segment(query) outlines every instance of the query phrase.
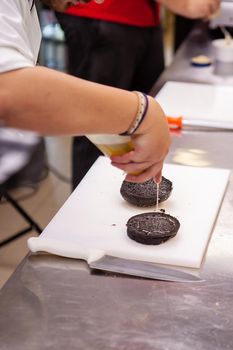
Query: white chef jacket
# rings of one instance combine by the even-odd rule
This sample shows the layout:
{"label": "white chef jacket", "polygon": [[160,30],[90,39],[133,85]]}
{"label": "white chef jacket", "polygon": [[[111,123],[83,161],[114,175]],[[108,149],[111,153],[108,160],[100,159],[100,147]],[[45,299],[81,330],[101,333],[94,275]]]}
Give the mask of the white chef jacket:
{"label": "white chef jacket", "polygon": [[[32,67],[36,64],[41,40],[41,35],[39,22],[35,6],[31,9],[33,0],[0,0],[0,73],[9,71],[25,67]],[[33,133],[20,131],[10,128],[0,128],[0,184],[5,182],[9,177],[17,172],[27,163],[30,158],[32,151],[39,140],[37,135]]]}
{"label": "white chef jacket", "polygon": [[35,5],[31,10],[32,0],[0,0],[0,73],[24,67],[31,67],[35,65],[37,60],[41,39],[41,32]]}

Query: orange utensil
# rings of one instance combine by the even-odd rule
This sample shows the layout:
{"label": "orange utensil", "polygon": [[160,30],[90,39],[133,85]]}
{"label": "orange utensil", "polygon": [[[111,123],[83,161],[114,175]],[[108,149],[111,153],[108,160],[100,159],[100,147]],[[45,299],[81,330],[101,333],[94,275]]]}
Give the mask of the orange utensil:
{"label": "orange utensil", "polygon": [[167,119],[169,126],[170,129],[182,129],[183,125],[183,118],[181,116],[177,117],[173,117],[167,116]]}
{"label": "orange utensil", "polygon": [[167,120],[169,125],[170,130],[175,130],[173,131],[184,129],[198,130],[209,131],[233,131],[233,121],[210,120],[206,119],[189,119],[191,118],[186,119],[181,116],[177,117],[175,117],[167,116]]}

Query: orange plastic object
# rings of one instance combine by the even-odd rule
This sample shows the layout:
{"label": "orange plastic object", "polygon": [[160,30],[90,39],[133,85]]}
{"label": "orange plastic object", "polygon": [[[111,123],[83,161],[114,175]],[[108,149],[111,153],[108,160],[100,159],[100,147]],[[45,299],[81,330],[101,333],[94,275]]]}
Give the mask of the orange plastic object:
{"label": "orange plastic object", "polygon": [[183,123],[183,119],[180,115],[180,117],[173,117],[167,116],[167,119],[169,126],[170,129],[182,129]]}

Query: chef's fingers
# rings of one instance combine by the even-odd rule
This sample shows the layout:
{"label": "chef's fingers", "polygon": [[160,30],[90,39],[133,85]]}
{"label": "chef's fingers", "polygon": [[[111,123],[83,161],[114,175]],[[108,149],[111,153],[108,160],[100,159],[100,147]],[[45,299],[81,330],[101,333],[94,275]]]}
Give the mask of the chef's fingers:
{"label": "chef's fingers", "polygon": [[132,182],[143,182],[148,180],[152,178],[154,179],[156,183],[160,183],[161,179],[162,170],[163,164],[163,162],[161,162],[148,168],[144,171],[140,173],[135,175],[131,174],[131,173],[126,175],[126,180]]}
{"label": "chef's fingers", "polygon": [[127,181],[136,182],[143,182],[148,180],[152,178],[156,179],[155,182],[160,182],[163,163],[162,161],[152,165],[151,164],[150,162],[137,163],[133,163],[133,162],[127,164],[117,163],[112,162],[112,165],[122,170],[126,173],[127,173],[126,178]]}
{"label": "chef's fingers", "polygon": [[122,170],[127,174],[131,174],[134,177],[138,176],[140,173],[144,173],[145,171],[151,167],[151,164],[146,162],[137,163],[131,162],[125,163],[113,162],[112,160],[111,164],[116,167]]}
{"label": "chef's fingers", "polygon": [[116,156],[118,155],[114,156],[116,155],[110,157],[111,161],[114,163],[124,164],[128,164],[128,163],[132,162],[132,160],[135,154],[135,151],[134,150],[129,152],[122,154],[124,155]]}
{"label": "chef's fingers", "polygon": [[157,173],[154,177],[154,179],[155,183],[159,184],[161,182],[162,178],[162,168],[161,171]]}
{"label": "chef's fingers", "polygon": [[163,158],[151,159],[146,159],[143,161],[138,159],[138,153],[134,151],[131,151],[121,156],[111,156],[112,165],[124,171],[127,175],[127,179],[131,179],[128,181],[137,182],[142,182],[152,178],[154,178],[155,182],[159,183],[161,179],[161,175],[163,164]]}

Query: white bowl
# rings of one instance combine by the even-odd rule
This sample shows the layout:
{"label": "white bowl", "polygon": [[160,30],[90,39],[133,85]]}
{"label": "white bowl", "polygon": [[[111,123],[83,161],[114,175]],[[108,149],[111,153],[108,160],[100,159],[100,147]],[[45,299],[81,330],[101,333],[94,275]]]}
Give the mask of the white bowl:
{"label": "white bowl", "polygon": [[215,39],[217,40],[213,40],[212,43],[214,49],[215,59],[222,62],[233,62],[233,40],[229,43],[225,40],[227,39]]}

